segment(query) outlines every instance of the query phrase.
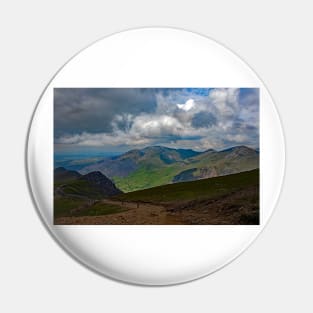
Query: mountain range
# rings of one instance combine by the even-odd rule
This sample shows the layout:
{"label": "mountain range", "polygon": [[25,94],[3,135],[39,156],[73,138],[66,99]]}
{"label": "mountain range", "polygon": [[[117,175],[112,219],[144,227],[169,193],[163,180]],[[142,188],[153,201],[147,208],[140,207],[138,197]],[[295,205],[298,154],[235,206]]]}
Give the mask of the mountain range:
{"label": "mountain range", "polygon": [[[66,166],[54,168],[54,217],[58,223],[100,223],[99,216],[113,215],[113,220],[104,218],[103,223],[148,223],[210,224],[259,224],[259,152],[245,146],[238,146],[220,151],[211,149],[201,152],[194,151],[189,149],[174,149],[158,146],[154,146],[138,150],[132,150],[118,156],[102,158],[84,166],[79,161],[79,170],[68,169]],[[83,222],[78,218],[82,216],[97,216],[97,218]],[[56,219],[70,217],[69,221]],[[71,218],[76,216],[78,220],[72,221]],[[159,216],[155,222],[153,216]]]}
{"label": "mountain range", "polygon": [[199,152],[189,149],[175,149],[159,146],[152,146],[139,150],[140,149],[131,150],[121,155],[103,159],[79,168],[80,173],[85,174],[95,171],[99,171],[113,181],[119,189],[127,192],[149,188],[166,184],[202,179],[232,174],[259,168],[259,152],[246,146],[238,146],[220,151],[210,149],[203,152]]}

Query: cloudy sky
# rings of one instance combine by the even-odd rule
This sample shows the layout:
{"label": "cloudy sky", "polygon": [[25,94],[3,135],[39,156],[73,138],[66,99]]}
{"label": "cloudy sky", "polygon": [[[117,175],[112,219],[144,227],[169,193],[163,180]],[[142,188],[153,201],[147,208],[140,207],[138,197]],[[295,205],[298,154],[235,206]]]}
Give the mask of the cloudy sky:
{"label": "cloudy sky", "polygon": [[245,145],[255,148],[259,148],[259,90],[252,88],[242,88],[238,89],[228,88],[205,89],[193,88],[147,88],[143,89],[135,88],[55,88],[54,93],[54,135],[55,151],[60,153],[90,151],[107,151],[122,152],[132,149],[155,145],[161,145],[176,148],[189,148],[200,151],[212,148],[218,150],[238,145]]}

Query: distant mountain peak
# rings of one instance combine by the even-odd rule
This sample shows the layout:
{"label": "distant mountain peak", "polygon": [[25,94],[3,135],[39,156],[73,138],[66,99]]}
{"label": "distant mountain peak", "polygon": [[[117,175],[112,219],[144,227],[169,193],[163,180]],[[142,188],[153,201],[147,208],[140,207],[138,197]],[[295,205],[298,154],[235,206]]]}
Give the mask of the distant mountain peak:
{"label": "distant mountain peak", "polygon": [[84,180],[92,182],[96,182],[109,181],[111,182],[109,178],[107,178],[104,174],[99,171],[92,171],[94,172],[90,172],[80,177],[81,180]]}
{"label": "distant mountain peak", "polygon": [[235,146],[222,150],[223,151],[234,151],[242,150],[253,151],[257,151],[253,149],[244,145],[237,145],[239,146]]}
{"label": "distant mountain peak", "polygon": [[108,158],[85,168],[81,172],[85,174],[96,171],[97,174],[92,174],[92,179],[97,180],[102,180],[104,175],[116,183],[118,187],[125,191],[130,191],[147,188],[161,184],[181,181],[202,179],[217,176],[221,176],[251,170],[259,167],[259,153],[255,150],[246,146],[236,146],[221,150],[208,149],[202,152],[198,152],[191,149],[176,149],[157,145],[143,148],[131,150],[114,158]]}
{"label": "distant mountain peak", "polygon": [[155,145],[153,146],[149,146],[142,149],[141,151],[156,150],[175,151],[192,151],[196,152],[195,151],[189,148],[173,148],[160,145]]}
{"label": "distant mountain peak", "polygon": [[116,159],[121,159],[131,157],[139,157],[144,155],[144,154],[143,150],[135,149],[131,149],[133,150],[130,150],[122,154],[115,158]]}
{"label": "distant mountain peak", "polygon": [[82,179],[89,179],[100,178],[104,178],[102,177],[106,178],[106,176],[99,171],[95,171],[91,172],[87,174],[82,176]]}
{"label": "distant mountain peak", "polygon": [[246,157],[251,156],[249,157],[254,157],[259,154],[258,153],[257,151],[249,147],[242,145],[241,146],[237,146],[221,151],[221,153],[228,153],[228,156],[229,158],[234,157],[236,158],[246,156]]}
{"label": "distant mountain peak", "polygon": [[202,153],[212,152],[216,152],[216,150],[211,148],[206,150]]}

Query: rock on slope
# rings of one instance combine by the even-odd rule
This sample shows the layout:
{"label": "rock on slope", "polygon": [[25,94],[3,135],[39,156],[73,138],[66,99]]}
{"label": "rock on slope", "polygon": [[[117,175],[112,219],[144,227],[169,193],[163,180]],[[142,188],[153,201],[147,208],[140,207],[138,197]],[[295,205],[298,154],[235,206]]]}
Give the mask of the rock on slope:
{"label": "rock on slope", "polygon": [[118,189],[112,181],[100,172],[98,171],[91,172],[85,175],[82,175],[77,172],[64,169],[65,168],[58,168],[54,170],[55,195],[60,196],[70,196],[90,198],[96,199],[120,194],[122,191]]}
{"label": "rock on slope", "polygon": [[99,171],[94,171],[80,177],[79,180],[87,182],[97,191],[105,196],[111,196],[119,194],[123,192],[117,188],[113,182]]}

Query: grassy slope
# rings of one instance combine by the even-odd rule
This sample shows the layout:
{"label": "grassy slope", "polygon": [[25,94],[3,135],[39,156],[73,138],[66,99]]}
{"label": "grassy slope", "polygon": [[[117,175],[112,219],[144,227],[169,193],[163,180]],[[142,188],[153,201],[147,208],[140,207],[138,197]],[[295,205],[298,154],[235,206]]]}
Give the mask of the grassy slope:
{"label": "grassy slope", "polygon": [[55,218],[67,216],[90,216],[103,215],[117,213],[124,211],[121,207],[116,205],[106,204],[98,202],[94,204],[89,206],[86,210],[82,210],[81,212],[72,213],[71,210],[76,209],[88,203],[86,200],[79,199],[68,197],[62,197],[54,199],[54,216]]}
{"label": "grassy slope", "polygon": [[103,198],[103,195],[94,188],[88,181],[80,180],[74,180],[70,182],[69,182],[62,188],[65,193],[67,194],[71,194],[88,197],[89,198],[98,199]]}
{"label": "grassy slope", "polygon": [[235,174],[205,179],[189,182],[178,183],[160,186],[148,189],[131,192],[114,197],[115,199],[119,199],[129,201],[165,202],[178,201],[184,201],[198,199],[206,199],[228,194],[233,191],[250,186],[257,185],[259,184],[259,169]]}
{"label": "grassy slope", "polygon": [[[104,197],[102,193],[97,190],[90,182],[83,180],[77,179],[73,179],[75,180],[67,181],[65,185],[63,183],[55,182],[54,186],[56,188],[63,184],[62,190],[66,195],[62,196],[58,196],[54,198],[54,217],[75,216],[81,216],[102,215],[118,213],[124,210],[118,206],[114,205],[105,204],[97,202],[96,204],[88,205],[89,199],[101,199]],[[82,212],[71,213],[71,210],[76,209],[85,206],[89,209],[80,211]]]}
{"label": "grassy slope", "polygon": [[148,166],[143,166],[141,167],[133,173],[126,177],[114,177],[113,179],[117,187],[125,192],[128,192],[136,190],[144,189],[167,184],[171,183],[174,176],[181,171],[182,171],[182,167],[175,165],[170,166],[166,166],[155,168]]}
{"label": "grassy slope", "polygon": [[80,199],[68,198],[63,197],[61,198],[55,198],[54,201],[54,216],[57,217],[64,216],[68,216],[70,211],[71,210],[85,203],[85,202]]}
{"label": "grassy slope", "polygon": [[258,161],[255,159],[246,158],[244,161],[240,160],[223,158],[219,155],[215,154],[210,154],[205,157],[199,156],[187,159],[183,162],[179,162],[171,164],[165,164],[158,159],[154,158],[152,159],[148,159],[146,164],[144,164],[138,169],[127,177],[113,177],[114,182],[118,188],[125,192],[129,192],[172,183],[173,177],[184,171],[193,168],[198,168],[198,170],[194,172],[194,175],[200,175],[200,168],[213,167],[217,170],[220,175],[236,172],[246,171],[258,168]]}

